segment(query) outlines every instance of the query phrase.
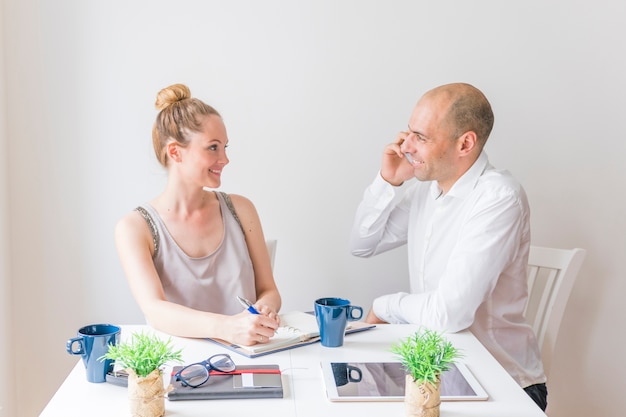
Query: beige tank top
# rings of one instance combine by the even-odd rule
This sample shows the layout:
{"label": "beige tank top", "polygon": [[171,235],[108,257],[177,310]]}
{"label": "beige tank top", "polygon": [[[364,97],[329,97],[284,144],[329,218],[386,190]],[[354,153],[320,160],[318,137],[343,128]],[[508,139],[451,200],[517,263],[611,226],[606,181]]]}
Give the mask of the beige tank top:
{"label": "beige tank top", "polygon": [[157,272],[161,280],[167,300],[179,304],[198,310],[230,315],[243,311],[236,298],[237,294],[255,303],[256,299],[254,272],[241,225],[228,195],[221,192],[216,192],[220,205],[224,228],[223,240],[214,252],[203,257],[197,258],[189,257],[177,244],[170,234],[158,213],[150,204],[141,205],[136,209],[146,220],[152,232],[155,249],[153,260]]}

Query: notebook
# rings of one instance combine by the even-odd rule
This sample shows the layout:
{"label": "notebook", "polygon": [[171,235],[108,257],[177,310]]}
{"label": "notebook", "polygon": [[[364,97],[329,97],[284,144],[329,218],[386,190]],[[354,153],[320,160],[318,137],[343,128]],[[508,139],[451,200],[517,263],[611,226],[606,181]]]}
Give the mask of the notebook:
{"label": "notebook", "polygon": [[221,375],[217,374],[212,374],[206,383],[196,388],[186,387],[182,385],[180,381],[176,381],[173,376],[183,366],[174,366],[170,382],[173,388],[168,394],[169,401],[189,400],[232,399],[269,398],[283,398],[283,389],[281,373],[278,365],[242,365],[236,367],[236,374]]}
{"label": "notebook", "polygon": [[[307,312],[293,311],[279,315],[281,325],[269,342],[261,344],[257,344],[249,346],[233,344],[219,339],[207,339],[238,353],[251,358],[314,343],[320,340],[319,329],[315,315]],[[372,329],[376,326],[371,324],[358,321],[348,322],[346,334]]]}

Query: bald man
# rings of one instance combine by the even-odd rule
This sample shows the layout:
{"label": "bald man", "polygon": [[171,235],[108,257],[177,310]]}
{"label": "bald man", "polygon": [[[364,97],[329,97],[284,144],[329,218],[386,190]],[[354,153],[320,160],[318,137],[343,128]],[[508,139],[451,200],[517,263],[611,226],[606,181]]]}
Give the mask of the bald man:
{"label": "bald man", "polygon": [[412,323],[441,331],[456,332],[469,328],[544,412],[547,405],[546,380],[535,335],[523,316],[527,295],[527,265],[530,242],[529,206],[523,187],[506,171],[495,169],[489,162],[484,148],[494,123],[494,116],[489,102],[482,92],[469,84],[455,83],[437,87],[424,94],[413,109],[406,129],[384,148],[381,167],[373,182],[366,190],[357,211],[351,237],[351,251],[354,256],[369,257],[406,244],[408,252],[410,291],[384,295],[375,299],[366,320],[371,323]]}

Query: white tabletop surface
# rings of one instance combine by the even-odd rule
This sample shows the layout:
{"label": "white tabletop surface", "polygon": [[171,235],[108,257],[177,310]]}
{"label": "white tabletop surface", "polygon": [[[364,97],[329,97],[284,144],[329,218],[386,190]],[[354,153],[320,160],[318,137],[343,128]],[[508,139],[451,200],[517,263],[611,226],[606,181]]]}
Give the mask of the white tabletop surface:
{"label": "white tabletop surface", "polygon": [[[354,415],[369,416],[404,416],[404,404],[400,402],[331,402],[326,397],[320,365],[322,361],[398,361],[390,351],[391,344],[415,332],[419,328],[411,325],[378,325],[375,329],[346,336],[343,347],[327,348],[318,343],[251,359],[229,351],[205,340],[171,337],[177,348],[183,348],[184,363],[198,362],[215,353],[229,352],[237,364],[278,364],[283,374],[284,398],[225,400],[165,401],[166,416],[204,416],[211,415],[223,417],[234,416],[322,416],[326,417]],[[485,401],[444,401],[441,405],[441,417],[469,416],[482,417],[529,417],[545,415],[469,331],[445,335],[464,355],[462,360],[489,394],[489,399]],[[41,415],[45,417],[55,416],[130,416],[129,407],[125,388],[105,383],[87,383],[83,363],[80,359]],[[133,332],[140,331],[154,332],[165,338],[170,337],[146,326],[128,325],[122,327],[122,339],[128,338]],[[165,369],[165,384],[169,381],[171,365]]]}

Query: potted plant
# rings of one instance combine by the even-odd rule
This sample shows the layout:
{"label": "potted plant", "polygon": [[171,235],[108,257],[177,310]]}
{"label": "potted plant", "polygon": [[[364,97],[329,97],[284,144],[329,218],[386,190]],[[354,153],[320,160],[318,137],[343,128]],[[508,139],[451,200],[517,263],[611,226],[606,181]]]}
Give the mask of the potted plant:
{"label": "potted plant", "polygon": [[130,341],[110,346],[108,352],[99,359],[102,360],[108,359],[114,360],[128,372],[128,395],[130,403],[131,415],[135,417],[160,417],[164,415],[164,396],[165,392],[161,367],[167,362],[172,361],[182,362],[181,350],[175,351],[169,338],[166,342],[154,335],[142,333],[133,333]]}
{"label": "potted plant", "polygon": [[444,338],[443,334],[432,330],[422,328],[414,334],[392,346],[392,352],[398,355],[403,366],[407,370],[405,389],[405,407],[407,416],[432,417],[438,417],[440,413],[440,378],[442,373],[449,369],[452,364],[461,356],[460,352],[448,341]]}

